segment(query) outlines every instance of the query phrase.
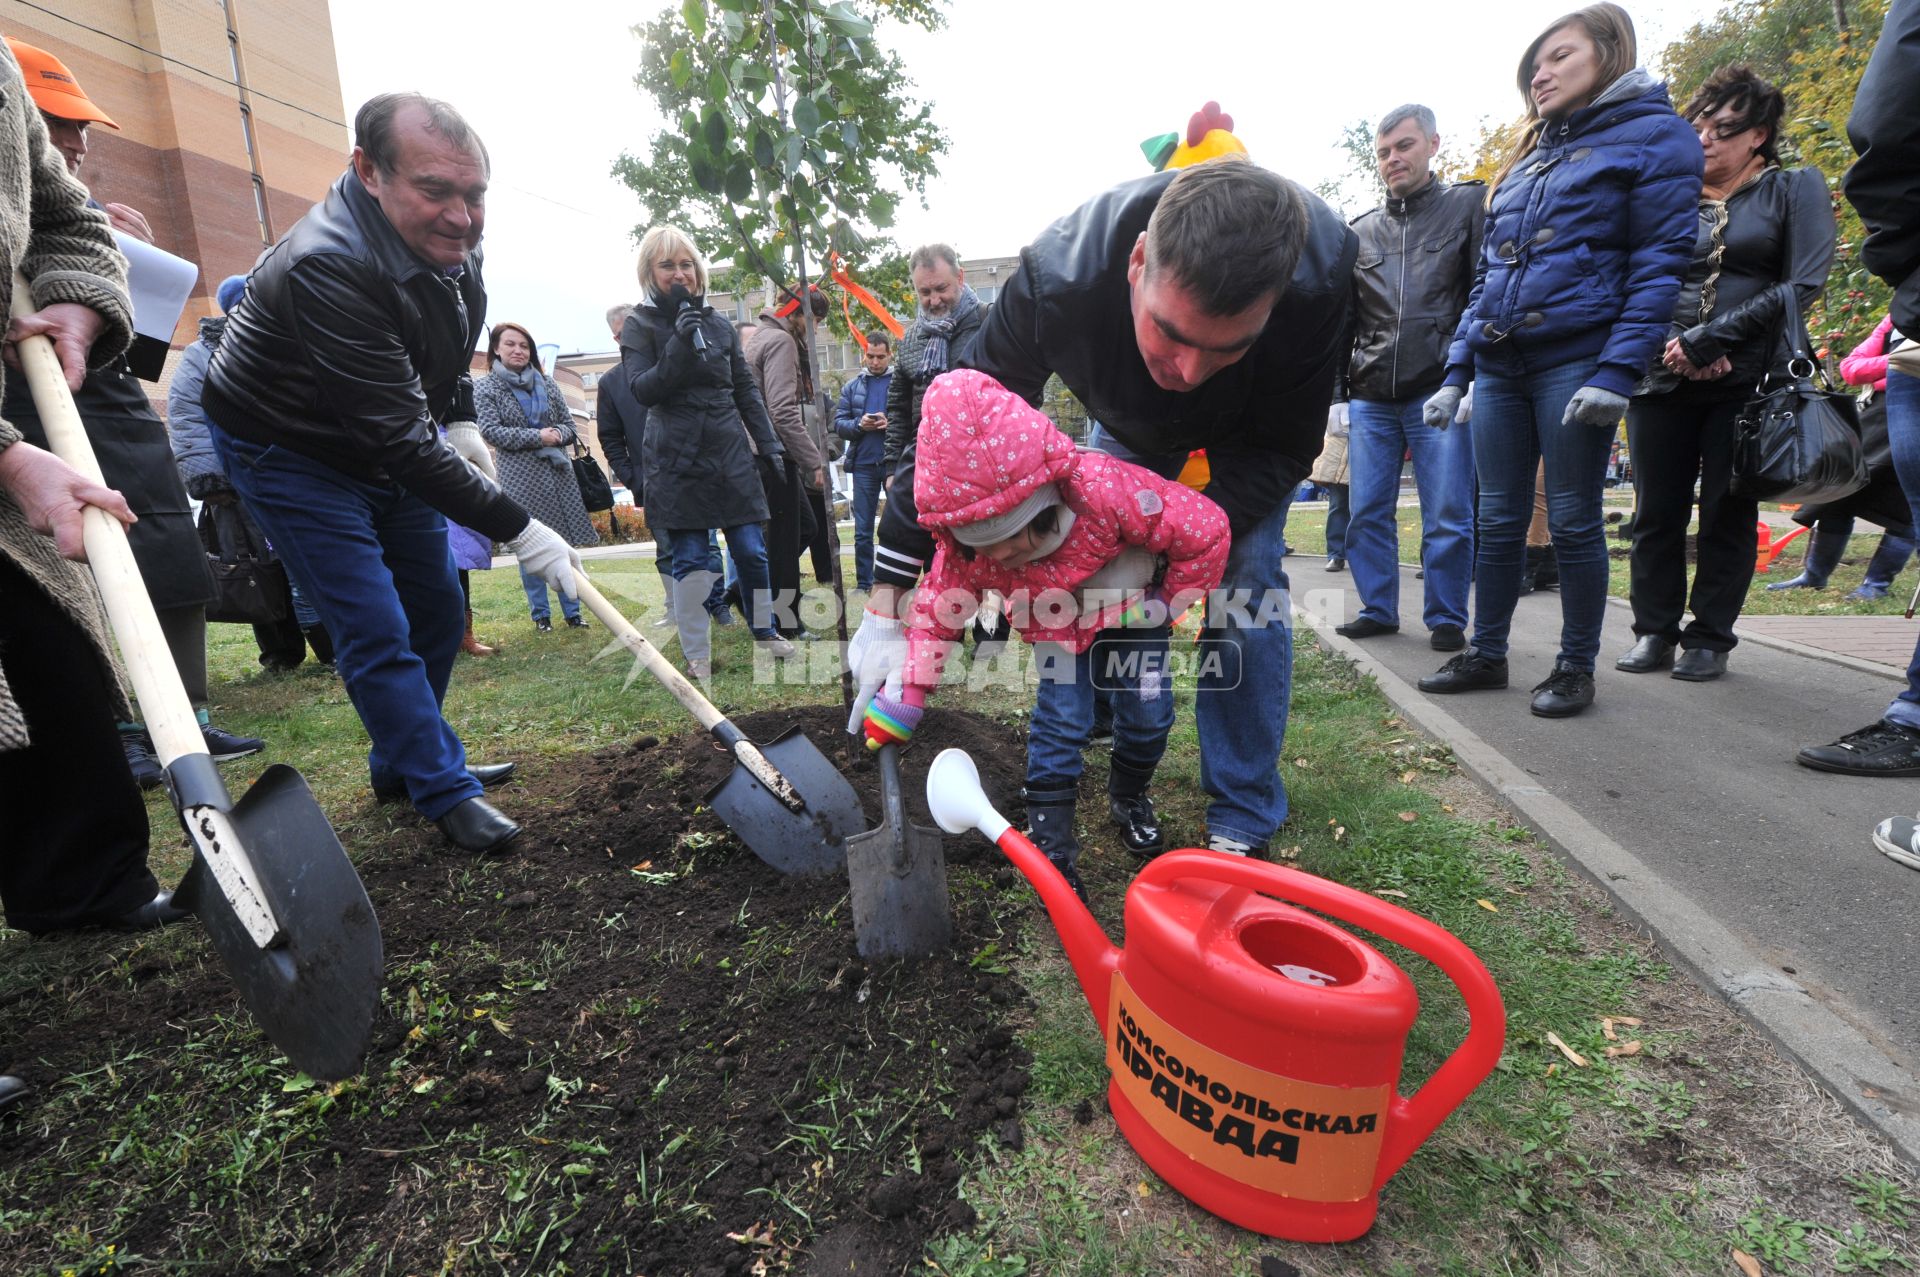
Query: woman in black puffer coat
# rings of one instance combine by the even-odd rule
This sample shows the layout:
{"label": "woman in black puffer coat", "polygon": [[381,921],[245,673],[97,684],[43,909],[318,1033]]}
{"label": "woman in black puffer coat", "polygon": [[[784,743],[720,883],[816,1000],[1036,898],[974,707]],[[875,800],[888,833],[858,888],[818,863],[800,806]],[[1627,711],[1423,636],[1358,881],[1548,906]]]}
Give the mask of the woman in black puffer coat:
{"label": "woman in black puffer coat", "polygon": [[[1659,365],[1636,389],[1626,417],[1636,496],[1630,591],[1637,643],[1614,664],[1625,672],[1649,672],[1672,665],[1672,678],[1702,683],[1721,676],[1736,640],[1733,630],[1754,572],[1757,502],[1730,494],[1737,415],[1768,366],[1778,325],[1786,320],[1780,284],[1791,284],[1802,311],[1820,294],[1835,255],[1836,223],[1825,179],[1814,169],[1783,170],[1775,148],[1786,103],[1780,91],[1743,64],[1717,69],[1682,111],[1702,143],[1705,169],[1694,252]],[[1691,593],[1687,588],[1685,542],[1698,478],[1699,550]],[[1690,607],[1694,618],[1682,628],[1683,612]]]}
{"label": "woman in black puffer coat", "polygon": [[773,466],[785,456],[744,359],[734,325],[705,305],[708,268],[688,234],[668,225],[651,228],[641,243],[638,271],[645,299],[627,318],[620,333],[621,373],[648,412],[641,453],[648,522],[664,554],[670,547],[676,622],[689,672],[704,682],[710,675],[710,616],[703,606],[711,586],[707,529],[723,528],[740,580],[751,632],[776,658],[790,658],[796,650],[772,628],[766,543],[761,526],[770,514],[756,466]]}

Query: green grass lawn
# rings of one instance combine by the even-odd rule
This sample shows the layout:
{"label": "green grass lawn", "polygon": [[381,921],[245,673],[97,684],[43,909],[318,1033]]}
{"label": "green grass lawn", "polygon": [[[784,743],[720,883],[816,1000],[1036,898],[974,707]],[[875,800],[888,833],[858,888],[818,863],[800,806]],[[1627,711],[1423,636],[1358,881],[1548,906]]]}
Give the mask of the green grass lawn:
{"label": "green grass lawn", "polygon": [[[1729,1010],[1685,978],[1454,767],[1448,749],[1413,732],[1351,666],[1301,641],[1283,770],[1294,814],[1274,848],[1278,859],[1384,897],[1440,923],[1470,945],[1491,970],[1507,1004],[1507,1047],[1494,1074],[1384,1189],[1379,1223],[1365,1239],[1338,1247],[1282,1243],[1228,1226],[1181,1200],[1129,1150],[1105,1110],[1101,1040],[1055,938],[1036,909],[1012,949],[977,961],[1010,961],[1032,1001],[1008,1010],[1033,1057],[1021,1150],[983,1140],[959,1189],[979,1213],[979,1226],[935,1241],[923,1271],[959,1275],[1301,1274],[1379,1277],[1505,1274],[1733,1274],[1737,1249],[1773,1273],[1910,1272],[1920,1260],[1907,1229],[1920,1204],[1913,1176]],[[215,1071],[192,1044],[246,1042],[250,1025],[189,1023],[185,1045],[116,1044],[121,1052],[165,1051],[180,1093],[254,1096],[249,1120],[182,1131],[149,1129],[136,1103],[97,1146],[64,1148],[58,1163],[10,1160],[0,1138],[0,1236],[58,1236],[57,1253],[13,1254],[9,1272],[115,1271],[115,1223],[139,1201],[142,1175],[203,1177],[203,1207],[174,1227],[179,1255],[244,1254],[250,1220],[229,1214],[244,1188],[299,1195],[301,1150],[326,1137],[326,1107],[301,1107],[297,1128],[277,1119],[301,1084],[263,1042]],[[533,632],[513,571],[474,574],[480,634],[505,648],[490,660],[460,659],[446,709],[476,760],[567,759],[649,732],[670,736],[693,726],[668,695],[618,653],[598,661],[606,630]],[[350,850],[365,856],[405,818],[368,800],[361,730],[337,680],[322,669],[261,673],[245,628],[216,625],[211,651],[217,722],[270,740],[268,757],[305,773]],[[592,1273],[600,1269],[518,1240],[470,1250],[466,1238],[528,1216],[527,1188],[413,1152],[396,1136],[391,1192],[430,1194],[449,1257],[443,1272]],[[131,981],[140,947],[202,948],[192,926],[153,938],[0,939],[0,1006],[47,981],[70,979],[76,1006],[92,982]],[[1423,1011],[1409,1044],[1402,1093],[1414,1089],[1462,1037],[1462,1002],[1442,975],[1420,959],[1397,953],[1420,989]],[[1196,840],[1204,827],[1190,692],[1179,691],[1180,718],[1156,791],[1176,841]],[[752,686],[744,626],[716,632],[717,700],[731,710],[837,698],[837,687]],[[1084,872],[1108,933],[1120,939],[1120,904],[1133,867],[1100,811],[1083,810]],[[23,1120],[46,1122],[111,1094],[112,1062],[49,1088]],[[658,601],[650,560],[600,561],[588,570],[632,614]],[[152,798],[156,868],[170,881],[187,863],[169,806]],[[1020,689],[988,687],[950,704],[1016,722],[1029,703]],[[494,1157],[540,1155],[529,1132],[477,1128],[470,1139]],[[237,1271],[233,1265],[150,1256],[139,1272]],[[88,1193],[47,1207],[49,1177],[83,1177]],[[317,1212],[300,1217],[306,1243],[354,1223]],[[376,1248],[343,1258],[339,1272],[386,1272]],[[1296,517],[1295,546],[1312,552],[1319,529]],[[249,759],[225,772],[236,792],[262,762]],[[538,823],[543,813],[502,800],[517,818]],[[1089,761],[1096,785],[1107,764],[1097,748]]]}

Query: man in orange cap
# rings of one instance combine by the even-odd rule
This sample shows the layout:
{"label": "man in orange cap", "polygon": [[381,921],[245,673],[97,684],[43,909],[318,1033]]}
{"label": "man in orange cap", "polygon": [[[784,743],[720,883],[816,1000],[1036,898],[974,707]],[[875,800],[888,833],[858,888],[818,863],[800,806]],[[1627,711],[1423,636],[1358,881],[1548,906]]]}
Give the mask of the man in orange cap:
{"label": "man in orange cap", "polygon": [[[129,532],[129,540],[187,694],[196,709],[209,753],[223,763],[264,749],[261,739],[229,733],[210,723],[206,652],[206,607],[212,597],[204,552],[191,512],[191,503],[172,459],[168,433],[123,357],[91,370],[74,398],[109,485],[122,492],[139,519]],[[93,123],[118,128],[88,96],[62,61],[46,51],[8,36],[7,41],[54,145],[75,179],[88,152],[87,131]],[[145,788],[157,787],[164,778],[142,724],[122,723],[122,746],[135,779]],[[45,445],[44,429],[23,378],[9,379],[0,412],[31,442]],[[150,244],[154,236],[145,216],[125,205],[88,200],[106,213],[115,231]]]}

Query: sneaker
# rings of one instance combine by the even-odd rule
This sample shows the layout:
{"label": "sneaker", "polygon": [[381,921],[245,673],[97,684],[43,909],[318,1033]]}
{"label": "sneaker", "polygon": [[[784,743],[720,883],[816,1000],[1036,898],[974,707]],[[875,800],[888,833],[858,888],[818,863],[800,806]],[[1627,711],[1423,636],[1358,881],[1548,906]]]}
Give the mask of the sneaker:
{"label": "sneaker", "polygon": [[1557,718],[1577,715],[1592,704],[1595,698],[1595,686],[1593,673],[1556,666],[1548,678],[1534,688],[1530,711],[1537,716]]}
{"label": "sneaker", "polygon": [[216,762],[225,762],[261,752],[266,744],[263,739],[237,735],[208,724],[202,724],[201,732],[209,753]]}
{"label": "sneaker", "polygon": [[1908,817],[1894,817],[1883,821],[1873,831],[1872,840],[1876,848],[1891,859],[1909,868],[1920,870],[1920,822]]}
{"label": "sneaker", "polygon": [[1469,648],[1443,665],[1439,671],[1418,681],[1419,690],[1431,694],[1445,694],[1484,689],[1500,689],[1508,686],[1508,662],[1504,659],[1496,660],[1484,657],[1475,649]]}
{"label": "sneaker", "polygon": [[1920,776],[1920,732],[1888,720],[1882,720],[1846,735],[1829,745],[1802,748],[1795,761],[1814,770],[1859,776],[1906,777]]}
{"label": "sneaker", "polygon": [[565,623],[570,628],[582,629],[589,628],[589,624],[584,616],[576,615],[577,616],[567,617]]}
{"label": "sneaker", "polygon": [[730,626],[736,623],[736,618],[728,605],[723,604],[712,610],[711,615],[713,624],[721,626]]}
{"label": "sneaker", "polygon": [[677,623],[674,617],[669,614],[653,621],[652,626],[657,629],[671,629],[675,628]]}
{"label": "sneaker", "polygon": [[541,618],[534,621],[536,631],[540,633],[551,633],[553,629],[550,619]]}
{"label": "sneaker", "polygon": [[1795,577],[1782,581],[1770,583],[1765,586],[1767,592],[1776,592],[1800,588],[1819,590],[1824,589],[1827,583],[1822,579],[1816,579],[1804,571]]}
{"label": "sneaker", "polygon": [[124,754],[133,777],[141,789],[152,789],[164,784],[164,773],[157,760],[145,732],[121,730],[120,736]]}
{"label": "sneaker", "polygon": [[1346,560],[1344,556],[1335,555],[1328,558],[1325,565],[1325,570],[1330,573],[1338,573],[1346,570]]}
{"label": "sneaker", "polygon": [[1430,646],[1433,650],[1446,652],[1459,651],[1465,648],[1466,640],[1462,626],[1443,623],[1432,628],[1430,632]]}
{"label": "sneaker", "polygon": [[793,643],[777,634],[770,638],[757,640],[758,645],[778,660],[788,660],[798,656],[798,650]]}
{"label": "sneaker", "polygon": [[1210,833],[1207,846],[1208,850],[1218,853],[1261,860],[1267,859],[1268,843],[1251,843],[1222,834]]}
{"label": "sneaker", "polygon": [[710,685],[712,677],[712,669],[710,660],[689,659],[687,663],[687,675],[692,681],[705,685]]}
{"label": "sneaker", "polygon": [[1334,631],[1340,636],[1356,640],[1397,633],[1400,628],[1398,624],[1386,624],[1364,616],[1351,622],[1336,626]]}

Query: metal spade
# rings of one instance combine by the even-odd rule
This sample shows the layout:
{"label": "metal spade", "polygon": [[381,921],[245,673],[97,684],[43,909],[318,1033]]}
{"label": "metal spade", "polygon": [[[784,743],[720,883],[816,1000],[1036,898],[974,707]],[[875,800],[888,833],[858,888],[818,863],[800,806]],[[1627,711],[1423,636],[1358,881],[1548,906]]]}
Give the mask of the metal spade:
{"label": "metal spade", "polygon": [[946,949],[951,941],[951,921],[943,843],[939,831],[908,823],[896,746],[884,745],[878,752],[883,798],[883,825],[848,840],[847,853],[853,919],[859,955],[868,959],[920,957]]}

